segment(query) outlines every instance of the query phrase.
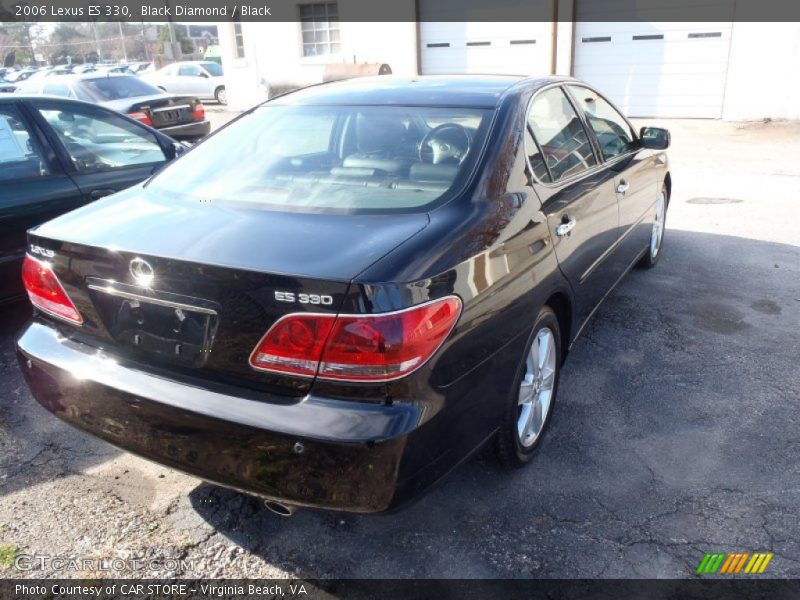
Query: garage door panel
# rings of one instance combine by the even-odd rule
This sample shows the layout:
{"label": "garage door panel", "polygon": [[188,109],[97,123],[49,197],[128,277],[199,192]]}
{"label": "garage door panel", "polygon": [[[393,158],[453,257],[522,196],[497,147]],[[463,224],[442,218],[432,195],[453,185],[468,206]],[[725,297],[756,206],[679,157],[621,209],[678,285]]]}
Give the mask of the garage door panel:
{"label": "garage door panel", "polygon": [[550,69],[550,41],[553,26],[548,23],[493,22],[422,22],[420,26],[421,68],[423,74],[469,73],[534,74],[548,73]]}
{"label": "garage door panel", "polygon": [[[630,116],[685,116],[707,118],[720,118],[728,64],[731,29],[731,22],[626,22],[622,23],[576,22],[574,72],[575,76],[597,86]],[[578,0],[578,15],[585,14],[586,0]],[[657,101],[649,98],[657,95]]]}
{"label": "garage door panel", "polygon": [[687,74],[691,75],[720,76],[720,69],[718,65],[673,63],[667,64],[649,63],[651,64],[638,64],[634,65],[626,64],[607,66],[603,64],[592,65],[582,69],[580,78],[585,79],[591,77],[607,75],[609,79],[617,75],[627,75],[635,68],[637,74],[667,76]]}

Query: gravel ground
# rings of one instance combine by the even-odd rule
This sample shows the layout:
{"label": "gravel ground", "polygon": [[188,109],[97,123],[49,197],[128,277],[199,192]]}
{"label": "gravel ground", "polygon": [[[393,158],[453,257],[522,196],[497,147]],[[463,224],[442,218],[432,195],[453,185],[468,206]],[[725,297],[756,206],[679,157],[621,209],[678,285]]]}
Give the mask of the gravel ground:
{"label": "gravel ground", "polygon": [[[121,574],[134,576],[289,577],[690,577],[705,552],[774,551],[767,575],[800,577],[800,462],[800,374],[798,332],[800,321],[800,175],[795,161],[800,152],[800,123],[735,124],[703,121],[673,121],[672,173],[675,184],[661,264],[651,272],[634,271],[609,298],[567,360],[551,430],[530,468],[507,472],[483,455],[463,466],[412,507],[390,516],[355,517],[300,510],[291,520],[270,514],[253,498],[216,487],[117,450],[61,423],[32,400],[23,383],[14,359],[13,336],[27,317],[26,307],[4,308],[0,322],[0,577],[99,575],[91,570],[58,572],[52,566],[19,572],[10,567],[15,554],[57,555],[70,558],[151,558]],[[215,124],[224,121],[230,113],[214,112]]]}

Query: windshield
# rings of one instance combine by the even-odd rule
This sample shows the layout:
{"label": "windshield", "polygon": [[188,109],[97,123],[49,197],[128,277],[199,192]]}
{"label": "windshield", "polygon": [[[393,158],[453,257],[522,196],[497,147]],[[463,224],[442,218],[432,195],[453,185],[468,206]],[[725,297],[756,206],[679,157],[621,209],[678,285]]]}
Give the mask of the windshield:
{"label": "windshield", "polygon": [[212,62],[205,62],[200,65],[213,76],[217,77],[223,75],[223,71],[222,66],[216,63]]}
{"label": "windshield", "polygon": [[311,209],[372,210],[408,210],[426,206],[445,195],[473,166],[485,138],[492,112],[486,109],[429,107],[366,106],[290,106],[269,104],[260,107],[219,132],[153,178],[146,187],[151,191],[202,202],[218,201],[248,203],[295,210]]}
{"label": "windshield", "polygon": [[101,77],[81,80],[81,85],[85,86],[94,96],[99,97],[103,101],[110,101],[124,98],[164,94],[161,90],[143,81],[135,76],[105,76]]}

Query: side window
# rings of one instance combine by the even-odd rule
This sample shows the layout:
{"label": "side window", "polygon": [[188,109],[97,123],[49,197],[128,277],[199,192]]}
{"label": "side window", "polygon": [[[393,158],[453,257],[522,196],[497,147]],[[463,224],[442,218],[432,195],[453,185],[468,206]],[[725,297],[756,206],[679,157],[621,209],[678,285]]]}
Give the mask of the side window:
{"label": "side window", "polygon": [[71,93],[69,88],[66,84],[59,82],[54,83],[46,83],[44,86],[43,93],[45,94],[58,96],[67,98],[71,97]]}
{"label": "side window", "polygon": [[18,112],[13,107],[0,107],[0,182],[44,176],[50,174],[47,163],[35,137],[28,129]]}
{"label": "side window", "polygon": [[181,76],[194,76],[192,77],[200,76],[201,72],[199,68],[195,65],[181,65],[179,68],[178,75]]}
{"label": "side window", "polygon": [[605,161],[626,153],[636,148],[636,137],[621,114],[596,92],[582,86],[569,85],[569,89],[586,114],[588,122],[598,139],[602,155]]}
{"label": "side window", "polygon": [[528,116],[528,124],[538,143],[553,181],[557,182],[591,168],[597,164],[590,141],[578,115],[563,90],[559,86],[540,93],[531,104]]}
{"label": "side window", "polygon": [[550,176],[540,150],[533,137],[530,127],[526,127],[525,138],[525,147],[527,156],[534,175],[539,181],[550,182]]}
{"label": "side window", "polygon": [[83,171],[104,170],[142,164],[162,163],[166,158],[154,134],[109,112],[91,112],[73,107],[55,108],[49,106],[38,110],[51,126],[66,148],[78,170]]}

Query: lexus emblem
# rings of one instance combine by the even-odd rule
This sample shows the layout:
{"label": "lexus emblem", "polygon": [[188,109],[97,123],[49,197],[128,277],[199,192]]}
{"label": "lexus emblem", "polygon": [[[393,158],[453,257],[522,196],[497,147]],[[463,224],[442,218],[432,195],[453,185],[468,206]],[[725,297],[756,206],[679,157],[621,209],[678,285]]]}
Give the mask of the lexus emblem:
{"label": "lexus emblem", "polygon": [[130,261],[129,270],[136,283],[147,288],[152,284],[154,277],[154,271],[151,265],[146,261],[137,257]]}

